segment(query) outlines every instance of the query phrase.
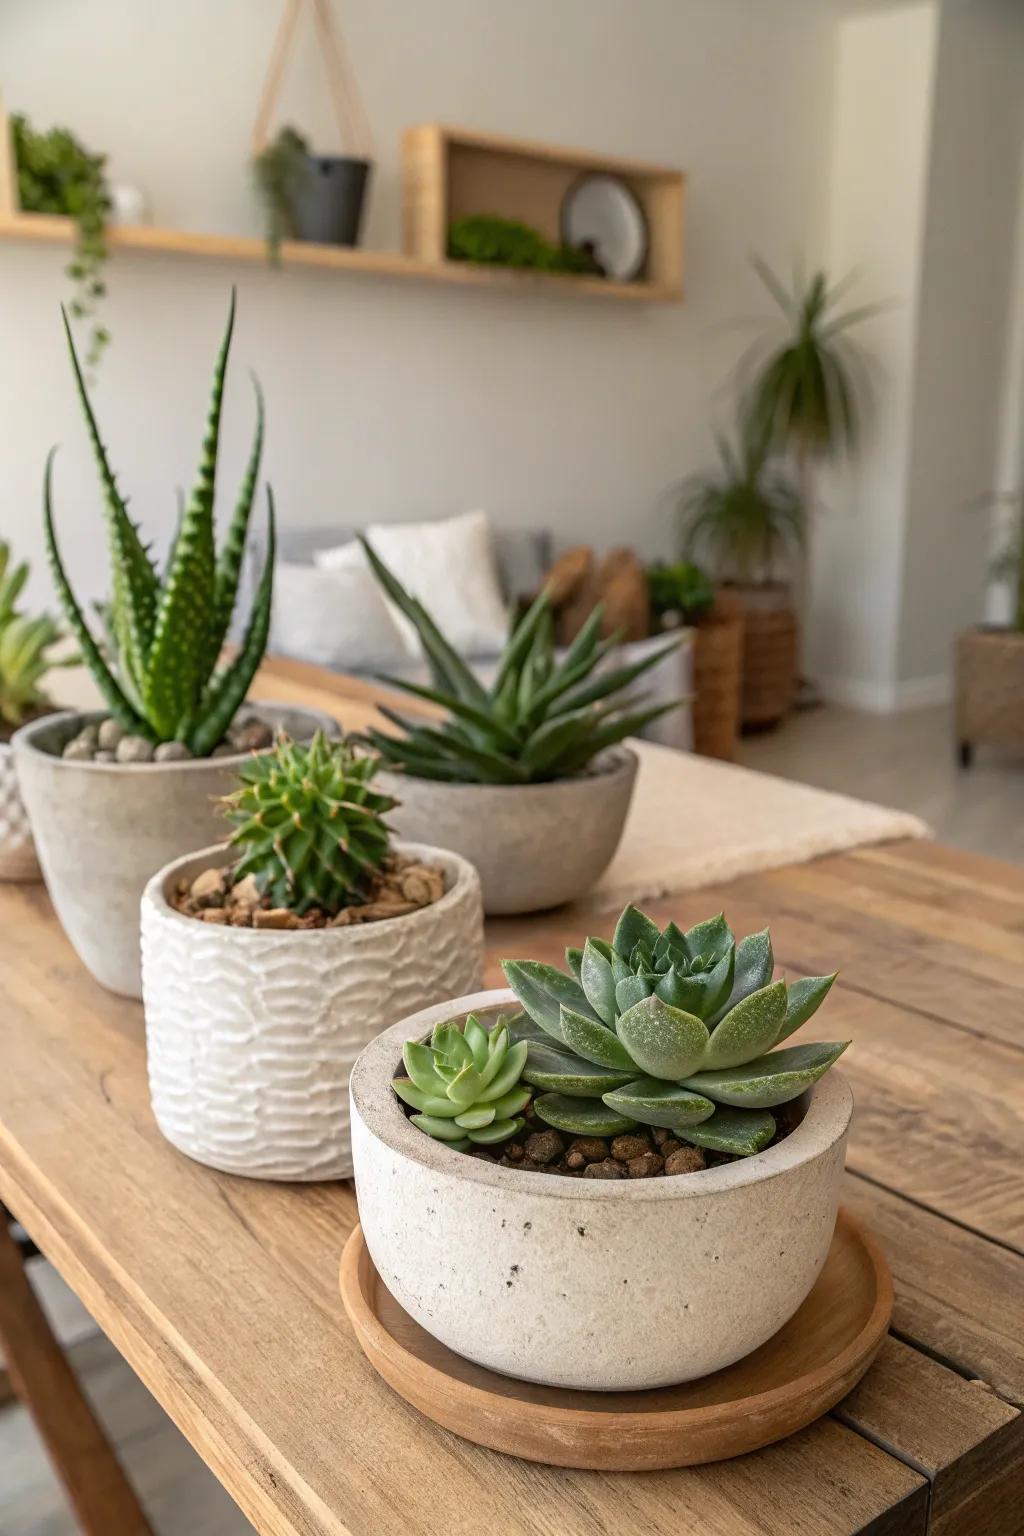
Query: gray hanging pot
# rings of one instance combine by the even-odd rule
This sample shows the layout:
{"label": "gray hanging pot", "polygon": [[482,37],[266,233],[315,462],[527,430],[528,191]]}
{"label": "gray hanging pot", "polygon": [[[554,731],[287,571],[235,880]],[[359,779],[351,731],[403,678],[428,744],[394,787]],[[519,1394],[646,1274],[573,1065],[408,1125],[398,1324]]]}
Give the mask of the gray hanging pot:
{"label": "gray hanging pot", "polygon": [[298,177],[290,200],[295,239],[302,241],[353,247],[358,244],[362,216],[371,167],[369,160],[347,156],[325,156],[309,155],[302,175]]}

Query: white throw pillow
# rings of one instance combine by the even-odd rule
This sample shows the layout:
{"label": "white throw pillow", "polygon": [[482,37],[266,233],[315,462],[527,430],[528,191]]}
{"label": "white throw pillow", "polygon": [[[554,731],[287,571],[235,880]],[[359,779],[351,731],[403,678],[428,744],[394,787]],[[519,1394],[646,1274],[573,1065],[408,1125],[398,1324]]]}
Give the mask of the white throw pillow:
{"label": "white throw pillow", "polygon": [[[491,527],[486,513],[477,511],[438,521],[417,523],[369,524],[365,535],[376,552],[410,594],[423,603],[453,647],[464,656],[494,655],[503,648],[508,632],[509,614],[500,590]],[[339,569],[363,554],[358,545],[349,544],[317,552],[313,558],[321,569]],[[421,654],[414,627],[400,614],[392,612],[412,655]]]}
{"label": "white throw pillow", "polygon": [[402,637],[393,621],[376,582],[365,562],[329,572],[309,565],[276,562],[270,651],[339,670],[382,671],[407,662],[408,654]]}

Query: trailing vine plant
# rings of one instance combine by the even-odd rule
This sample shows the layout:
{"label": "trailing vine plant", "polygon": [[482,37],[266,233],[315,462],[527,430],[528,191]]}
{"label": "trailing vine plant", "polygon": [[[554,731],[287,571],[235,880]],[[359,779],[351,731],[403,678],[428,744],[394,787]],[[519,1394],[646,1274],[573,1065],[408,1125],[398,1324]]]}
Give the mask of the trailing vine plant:
{"label": "trailing vine plant", "polygon": [[306,139],[293,127],[286,124],[253,160],[252,164],[255,186],[264,208],[268,261],[273,265],[280,265],[280,242],[293,237],[294,227],[292,200],[303,176],[307,172],[310,152]]}
{"label": "trailing vine plant", "polygon": [[87,367],[95,367],[110,339],[109,331],[95,319],[97,306],[107,289],[101,273],[108,254],[105,233],[111,202],[105,176],[106,156],[89,153],[69,130],[57,127],[43,133],[34,131],[24,115],[13,115],[11,121],[21,211],[70,216],[77,226],[77,246],[66,271],[74,284],[74,293],[68,309],[75,320],[93,320],[86,357]]}

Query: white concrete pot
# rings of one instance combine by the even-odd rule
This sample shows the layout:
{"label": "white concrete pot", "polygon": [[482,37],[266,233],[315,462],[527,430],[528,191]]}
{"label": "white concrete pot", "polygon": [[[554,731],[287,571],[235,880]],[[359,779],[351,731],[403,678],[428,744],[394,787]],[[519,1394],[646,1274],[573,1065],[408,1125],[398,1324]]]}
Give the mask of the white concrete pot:
{"label": "white concrete pot", "polygon": [[606,869],[618,847],[632,796],[637,769],[637,757],[629,748],[617,747],[599,756],[592,771],[570,779],[520,786],[442,783],[384,770],[377,775],[377,786],[400,802],[388,819],[399,835],[415,840],[430,840],[461,854],[475,865],[480,875],[486,914],[519,914],[560,905],[585,893]]}
{"label": "white concrete pot", "polygon": [[443,868],[446,890],[442,899],[411,914],[367,924],[317,930],[256,930],[208,924],[176,912],[167,900],[177,882],[238,857],[223,844],[171,863],[149,881],[142,899],[142,970],[150,1093],[157,1123],[167,1139],[193,1159],[230,1173],[277,1180],[324,1180],[351,1176],[348,1081],[356,1056],[380,1031],[411,1010],[481,983],[483,962],[483,929],[479,882],[474,869],[462,858],[429,846],[398,844],[396,848]]}
{"label": "white concrete pot", "polygon": [[[104,718],[104,712],[80,713],[69,710],[24,726],[15,734],[12,744],[22,798],[29,814],[43,876],[61,922],[80,959],[99,983],[114,992],[140,998],[139,902],[147,880],[168,861],[224,837],[224,823],[215,801],[232,787],[235,770],[252,754],[245,752],[222,757],[162,763],[112,764],[62,759],[60,750],[87,722]],[[251,711],[300,740],[308,740],[318,727],[336,737],[338,725],[325,713],[260,702]]]}
{"label": "white concrete pot", "polygon": [[20,794],[12,750],[9,744],[0,743],[0,881],[38,881],[41,877],[27,813]]}
{"label": "white concrete pot", "polygon": [[352,1072],[352,1142],[360,1220],[370,1256],[388,1289],[416,1322],[454,1351],[488,1368],[528,1381],[589,1390],[645,1389],[686,1381],[716,1371],[756,1349],[791,1317],[811,1288],[827,1256],[836,1217],[853,1098],[846,1081],[833,1070],[814,1088],[802,1123],[784,1140],[758,1155],[696,1173],[641,1181],[580,1180],[501,1167],[453,1150],[421,1133],[407,1118],[391,1087],[405,1039],[424,1037],[438,1020],[483,1011],[487,1023],[519,1006],[512,991],[490,991],[425,1010],[391,1028],[366,1048]]}

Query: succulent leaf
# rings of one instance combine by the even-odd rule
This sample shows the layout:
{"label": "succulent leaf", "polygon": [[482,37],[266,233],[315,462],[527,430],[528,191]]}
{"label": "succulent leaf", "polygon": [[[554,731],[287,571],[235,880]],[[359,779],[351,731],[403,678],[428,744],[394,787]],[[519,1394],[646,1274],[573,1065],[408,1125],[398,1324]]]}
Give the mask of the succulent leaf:
{"label": "succulent leaf", "polygon": [[701,1061],[709,1040],[707,1028],[699,1018],[669,1005],[653,995],[636,1004],[620,1017],[617,1024],[618,1036],[641,1074],[665,1080],[678,1080],[693,1072]]}
{"label": "succulent leaf", "polygon": [[628,962],[638,943],[645,943],[651,951],[661,938],[661,934],[656,924],[636,907],[629,905],[623,911],[616,924],[612,941],[612,947],[619,956]]}
{"label": "succulent leaf", "polygon": [[795,1046],[767,1054],[743,1066],[717,1071],[699,1072],[684,1079],[683,1085],[721,1104],[753,1109],[770,1108],[792,1100],[818,1080],[834,1063],[848,1046],[849,1041]]}
{"label": "succulent leaf", "polygon": [[528,960],[522,961],[507,960],[502,962],[502,968],[509,985],[530,1017],[548,1034],[558,1041],[563,1041],[560,1011],[563,1004],[578,1013],[600,1022],[592,1009],[580,984],[553,966]]}
{"label": "succulent leaf", "polygon": [[570,971],[577,981],[581,981],[582,959],[583,953],[582,949],[568,947],[565,952],[566,962]]}
{"label": "succulent leaf", "polygon": [[597,1097],[630,1081],[635,1075],[635,1069],[615,1071],[584,1060],[570,1051],[560,1049],[552,1042],[541,1044],[530,1041],[527,1060],[523,1073],[524,1080],[533,1086],[545,1091],[556,1092],[572,1097]]}
{"label": "succulent leaf", "polygon": [[802,978],[789,985],[786,1015],[775,1043],[781,1043],[805,1023],[817,1010],[830,990],[837,973],[828,976]]}
{"label": "succulent leaf", "polygon": [[689,1142],[706,1149],[742,1156],[750,1156],[762,1150],[773,1139],[776,1129],[775,1118],[766,1110],[740,1109],[716,1106],[713,1115],[697,1125],[681,1128],[680,1135]]}
{"label": "succulent leaf", "polygon": [[634,1065],[630,1053],[613,1030],[563,1005],[560,1014],[562,1040],[582,1059],[612,1070],[628,1070]]}
{"label": "succulent leaf", "polygon": [[462,1128],[457,1125],[455,1120],[420,1113],[410,1116],[411,1123],[424,1132],[434,1138],[445,1142],[459,1142],[465,1139],[465,1133]]}
{"label": "succulent leaf", "polygon": [[601,941],[588,938],[583,952],[579,979],[589,1003],[605,1025],[613,1025],[616,1017],[616,987],[609,954]]}
{"label": "succulent leaf", "polygon": [[521,1076],[527,1060],[528,1046],[526,1042],[519,1042],[509,1048],[503,1057],[500,1068],[491,1081],[487,1077],[486,1071],[480,1075],[483,1081],[480,1097],[487,1102],[501,1098],[510,1091]]}
{"label": "succulent leaf", "polygon": [[[428,1044],[407,1041],[402,1053],[410,1078],[396,1078],[392,1085],[399,1098],[419,1112],[409,1117],[412,1123],[429,1135],[464,1151],[473,1143],[486,1145],[506,1140],[525,1125],[520,1115],[531,1099],[531,1090],[519,1082],[529,1049],[526,1040],[509,1047],[509,1030],[502,1019],[489,1032],[474,1015],[468,1016],[462,1028],[453,1020],[438,1022]],[[414,1067],[418,1081],[411,1080]]]}
{"label": "succulent leaf", "polygon": [[521,1116],[503,1119],[496,1119],[483,1129],[473,1130],[469,1133],[471,1142],[483,1145],[494,1144],[508,1139],[522,1129],[525,1123]]}
{"label": "succulent leaf", "polygon": [[709,1020],[709,1028],[713,1029],[723,1017],[745,997],[767,985],[771,981],[774,968],[774,959],[770,935],[767,929],[746,937],[736,945],[733,987],[729,998]]}
{"label": "succulent leaf", "polygon": [[469,1045],[472,1052],[474,1066],[480,1073],[487,1064],[488,1056],[488,1034],[476,1016],[471,1014],[467,1017],[464,1027],[464,1038]]}
{"label": "succulent leaf", "polygon": [[711,1034],[701,1065],[701,1070],[717,1070],[740,1066],[757,1058],[776,1044],[786,1013],[787,995],[785,982],[780,981],[768,985],[749,995],[734,1006]]}
{"label": "succulent leaf", "polygon": [[230,520],[224,541],[216,560],[214,585],[215,595],[215,622],[211,627],[207,664],[211,671],[217,662],[231,623],[244,559],[250,517],[258,482],[264,437],[265,417],[263,394],[257,378],[253,374],[252,379],[255,392],[257,416],[253,442],[236,506]]}
{"label": "succulent leaf", "polygon": [[558,1093],[544,1093],[535,1100],[534,1108],[538,1116],[554,1128],[576,1135],[612,1136],[635,1129],[636,1121],[611,1109],[599,1099],[587,1099],[564,1096]]}
{"label": "succulent leaf", "polygon": [[607,1107],[641,1123],[677,1130],[694,1125],[712,1116],[715,1106],[707,1097],[653,1077],[638,1077],[629,1085],[603,1094],[603,1102]]}
{"label": "succulent leaf", "polygon": [[620,1016],[652,994],[652,983],[641,975],[629,975],[616,985],[616,1007]]}
{"label": "succulent leaf", "polygon": [[682,945],[689,959],[710,956],[716,961],[726,954],[735,944],[734,936],[722,912],[696,925],[681,936]]}

